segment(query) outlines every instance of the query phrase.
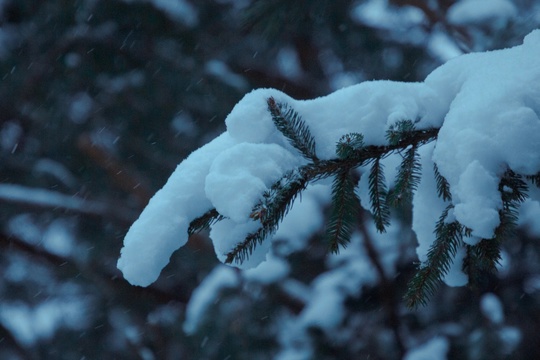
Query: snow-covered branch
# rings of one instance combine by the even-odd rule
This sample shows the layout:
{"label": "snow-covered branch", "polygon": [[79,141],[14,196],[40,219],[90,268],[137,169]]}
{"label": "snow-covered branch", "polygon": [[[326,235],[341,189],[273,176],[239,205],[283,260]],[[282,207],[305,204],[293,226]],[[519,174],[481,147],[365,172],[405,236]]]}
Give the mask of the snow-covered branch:
{"label": "snow-covered branch", "polygon": [[[254,267],[266,259],[272,237],[280,222],[296,204],[297,195],[317,181],[326,186],[331,186],[322,179],[336,175],[338,169],[359,167],[361,175],[371,166],[372,176],[361,176],[355,191],[364,207],[372,210],[383,232],[386,213],[377,214],[387,200],[386,188],[393,190],[393,202],[404,196],[413,197],[413,227],[419,242],[417,251],[420,261],[425,263],[435,251],[445,267],[436,277],[452,285],[464,285],[468,280],[461,267],[467,254],[466,248],[497,237],[508,205],[503,192],[517,191],[518,187],[500,185],[510,171],[521,179],[540,173],[540,64],[537,59],[540,48],[540,30],[528,34],[521,46],[497,51],[464,55],[448,62],[434,71],[422,83],[404,83],[388,81],[365,82],[339,90],[325,97],[304,101],[295,100],[277,90],[265,89],[253,91],[237,104],[226,119],[227,131],[195,152],[180,164],[167,183],[154,197],[127,234],[118,265],[130,283],[146,286],[155,280],[173,252],[185,243],[194,221],[209,213],[210,234],[218,257],[223,262],[232,262],[231,253],[253,234],[259,233],[242,258],[241,268]],[[449,253],[434,247],[452,223],[463,233],[452,233],[453,242]],[[331,164],[335,165],[334,169],[313,173],[307,172]],[[290,114],[291,123],[277,123],[278,118]],[[392,173],[393,168],[399,168],[397,176],[383,176],[382,170]],[[282,201],[280,207],[272,210],[270,200]],[[343,136],[348,134],[354,146],[348,148]],[[382,190],[373,197],[374,190]]]}

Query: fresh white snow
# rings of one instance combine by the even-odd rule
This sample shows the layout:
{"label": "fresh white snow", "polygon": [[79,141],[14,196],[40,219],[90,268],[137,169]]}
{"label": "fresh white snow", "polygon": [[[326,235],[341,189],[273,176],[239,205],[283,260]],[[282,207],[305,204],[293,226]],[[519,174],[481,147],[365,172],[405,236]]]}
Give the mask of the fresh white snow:
{"label": "fresh white snow", "polygon": [[[197,150],[179,165],[165,186],[157,193],[126,235],[118,267],[132,284],[145,286],[155,281],[175,250],[186,243],[188,223],[214,207],[229,218],[214,225],[210,234],[220,260],[247,234],[257,228],[258,223],[249,218],[251,207],[260,199],[263,192],[286,171],[306,162],[275,127],[267,108],[266,100],[271,96],[278,102],[287,103],[301,115],[316,140],[318,157],[322,159],[335,158],[335,144],[342,135],[353,132],[363,133],[366,145],[384,145],[387,128],[399,120],[410,119],[416,122],[417,129],[440,128],[437,141],[422,147],[420,153],[423,167],[422,180],[413,201],[413,228],[419,240],[418,254],[422,261],[434,238],[433,228],[446,204],[437,197],[433,176],[433,162],[437,164],[439,171],[449,181],[455,219],[472,230],[476,238],[490,238],[499,224],[498,213],[502,204],[498,190],[499,178],[508,167],[521,174],[530,175],[540,172],[540,99],[540,29],[526,36],[522,45],[502,50],[464,55],[454,58],[431,73],[423,83],[405,83],[386,81],[371,81],[344,88],[324,97],[303,101],[295,100],[278,90],[260,89],[247,94],[234,108],[226,119],[227,131],[213,141]],[[265,260],[272,239],[267,239],[242,267],[253,267]],[[447,277],[447,284],[462,285],[468,279],[459,271],[459,253],[454,268]]]}
{"label": "fresh white snow", "polygon": [[406,354],[405,360],[443,360],[447,359],[447,353],[449,349],[449,343],[447,339],[443,337],[438,336],[431,339],[424,344],[413,349]]}
{"label": "fresh white snow", "polygon": [[461,0],[452,5],[447,14],[449,22],[455,25],[464,25],[490,23],[491,26],[496,26],[500,28],[506,25],[509,20],[517,15],[517,10],[515,6],[511,1],[505,0],[492,0],[488,1],[482,0]]}

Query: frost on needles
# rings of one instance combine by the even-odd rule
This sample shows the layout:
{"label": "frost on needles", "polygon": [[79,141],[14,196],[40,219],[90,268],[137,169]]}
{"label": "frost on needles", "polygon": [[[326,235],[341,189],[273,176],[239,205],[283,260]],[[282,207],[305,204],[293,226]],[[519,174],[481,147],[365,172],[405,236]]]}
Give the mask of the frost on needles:
{"label": "frost on needles", "polygon": [[[391,220],[391,209],[404,201],[413,201],[413,228],[418,240],[417,252],[420,262],[417,274],[411,281],[405,298],[409,306],[424,304],[442,280],[453,287],[475,282],[482,273],[494,271],[500,259],[500,245],[519,220],[519,209],[524,200],[539,202],[539,191],[529,191],[540,183],[540,61],[540,29],[526,36],[522,45],[508,49],[460,56],[439,67],[420,83],[381,81],[364,82],[313,100],[298,101],[277,90],[261,89],[247,94],[226,118],[227,130],[220,136],[194,152],[179,165],[163,188],[156,194],[126,235],[118,266],[127,280],[136,285],[146,286],[154,282],[174,251],[185,244],[190,234],[207,227],[220,261],[242,268],[255,267],[266,259],[274,235],[291,208],[301,200],[301,194],[316,183],[330,188],[332,210],[325,230],[329,252],[338,252],[356,231],[359,207],[363,206],[371,212],[378,232],[384,233]],[[401,159],[397,169],[388,168],[397,155]]]}

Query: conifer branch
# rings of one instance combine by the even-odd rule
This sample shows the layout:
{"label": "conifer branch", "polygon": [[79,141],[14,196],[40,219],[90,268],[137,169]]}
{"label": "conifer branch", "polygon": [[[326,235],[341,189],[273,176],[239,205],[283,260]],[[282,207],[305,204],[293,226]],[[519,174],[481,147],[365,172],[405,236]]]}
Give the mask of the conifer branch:
{"label": "conifer branch", "polygon": [[319,161],[315,152],[315,141],[308,127],[297,112],[286,104],[277,103],[273,97],[267,98],[268,109],[271,114],[273,122],[279,131],[289,140],[290,144],[300,151],[301,154],[306,158],[315,162]]}
{"label": "conifer branch", "polygon": [[380,158],[376,158],[371,167],[368,184],[369,188],[371,204],[371,209],[377,230],[382,233],[386,231],[386,227],[391,223],[389,221],[390,217],[390,211],[387,202],[387,189],[383,170],[383,166],[380,162]]}
{"label": "conifer branch", "polygon": [[356,133],[351,133],[345,135],[341,137],[336,146],[336,153],[340,159],[353,159],[358,152],[364,148],[364,138],[362,134]]}
{"label": "conifer branch", "polygon": [[399,205],[402,201],[411,199],[413,194],[416,190],[420,182],[421,176],[421,166],[418,153],[416,146],[413,145],[407,150],[398,171],[394,188],[389,192],[387,201],[390,205],[395,206]]}
{"label": "conifer branch", "polygon": [[308,173],[304,171],[300,171],[292,170],[287,173],[267,191],[263,194],[263,198],[259,203],[255,205],[250,216],[254,220],[260,222],[260,228],[256,231],[247,235],[245,239],[234,247],[230,252],[226,254],[226,259],[225,263],[242,263],[252,253],[256,246],[260,244],[269,236],[276,232],[279,224],[290,209],[295,199],[305,188],[309,180]]}
{"label": "conifer branch", "polygon": [[468,248],[468,256],[471,256],[464,264],[464,270],[471,273],[477,278],[484,274],[496,272],[496,268],[500,263],[501,258],[500,249],[503,240],[512,236],[514,231],[517,226],[519,205],[527,198],[528,186],[520,175],[508,169],[499,182],[499,190],[503,204],[502,208],[499,212],[500,223],[496,229],[494,238],[490,239],[483,239],[477,244]]}
{"label": "conifer branch", "polygon": [[386,137],[390,145],[394,146],[406,143],[415,137],[415,126],[413,120],[401,120],[390,126],[386,133]]}
{"label": "conifer branch", "polygon": [[188,236],[190,236],[201,231],[208,229],[214,223],[224,219],[224,217],[218,213],[216,209],[211,209],[201,216],[193,220],[190,224],[188,228]]}
{"label": "conifer branch", "polygon": [[426,305],[429,298],[433,296],[438,286],[446,274],[447,274],[460,246],[462,246],[462,239],[464,231],[464,227],[457,221],[447,222],[448,213],[454,207],[450,204],[443,212],[435,228],[436,239],[428,251],[427,256],[427,260],[421,265],[419,270],[409,283],[408,289],[405,295],[405,300],[409,308],[416,308],[420,305]]}
{"label": "conifer branch", "polygon": [[[348,242],[345,237],[350,235],[344,216],[353,217],[354,211],[351,205],[358,201],[354,189],[354,183],[349,183],[350,179],[343,178],[345,173],[368,162],[374,161],[370,178],[370,184],[373,211],[378,231],[383,232],[388,224],[390,215],[387,203],[387,191],[380,159],[392,153],[411,147],[416,149],[421,145],[436,139],[439,129],[415,130],[412,121],[404,121],[396,124],[395,132],[401,134],[399,139],[386,146],[364,145],[362,134],[353,133],[343,136],[336,146],[337,159],[329,160],[319,160],[315,153],[315,141],[308,128],[297,112],[286,104],[277,103],[274,98],[267,99],[268,109],[276,126],[296,149],[311,162],[287,173],[272,186],[270,190],[264,193],[260,202],[255,205],[250,216],[253,220],[260,222],[260,227],[235,246],[226,256],[226,263],[241,263],[251,254],[255,247],[275,232],[283,218],[288,212],[297,196],[305,189],[308,184],[331,176],[336,176],[341,179],[334,190],[335,199],[341,201],[337,211],[335,221],[329,225],[335,239],[331,243],[331,250],[335,251]],[[410,172],[407,176],[413,183],[406,185],[413,191],[416,186],[416,176],[419,172],[419,163],[415,157],[413,149]]]}
{"label": "conifer branch", "polygon": [[436,163],[434,163],[434,174],[436,182],[438,196],[444,200],[445,201],[451,201],[452,197],[451,196],[449,184],[447,180],[441,175],[439,171]]}
{"label": "conifer branch", "polygon": [[350,173],[349,169],[345,169],[336,175],[332,187],[332,208],[331,215],[327,230],[327,236],[329,244],[329,250],[333,253],[338,253],[341,247],[346,247],[349,242],[355,225],[358,220],[357,218],[359,209],[359,200],[355,192],[355,182]]}

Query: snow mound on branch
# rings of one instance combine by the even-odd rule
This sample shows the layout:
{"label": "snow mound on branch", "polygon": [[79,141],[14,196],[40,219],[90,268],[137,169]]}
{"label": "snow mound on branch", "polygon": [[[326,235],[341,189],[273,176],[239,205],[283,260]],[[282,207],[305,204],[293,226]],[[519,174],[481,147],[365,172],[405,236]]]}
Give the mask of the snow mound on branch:
{"label": "snow mound on branch", "polygon": [[425,82],[448,100],[448,110],[439,134],[433,157],[441,173],[450,183],[456,218],[462,224],[472,229],[475,236],[490,239],[499,223],[498,212],[502,205],[498,191],[499,178],[508,167],[521,174],[532,175],[540,170],[540,142],[537,137],[540,132],[540,63],[537,58],[540,53],[540,31],[536,30],[526,37],[523,45],[509,49],[483,53],[465,55],[452,60],[429,75]]}
{"label": "snow mound on branch", "polygon": [[480,0],[461,0],[450,7],[448,14],[448,18],[449,22],[455,25],[462,25],[488,23],[499,28],[501,28],[507,24],[509,20],[517,15],[517,10],[514,4],[507,0],[492,0],[488,1]]}
{"label": "snow mound on branch", "polygon": [[[446,204],[438,204],[433,193],[432,170],[435,161],[440,172],[449,182],[456,220],[471,229],[475,237],[490,238],[499,223],[498,212],[502,206],[498,186],[500,176],[509,168],[521,174],[537,174],[540,170],[540,119],[540,29],[525,37],[523,45],[504,50],[460,56],[439,67],[421,83],[403,83],[387,81],[366,82],[339,90],[327,96],[311,100],[297,101],[274,89],[256,90],[246,95],[234,108],[226,119],[227,131],[215,140],[197,150],[179,165],[165,186],[158,192],[126,235],[118,267],[132,284],[146,286],[156,279],[174,251],[186,242],[189,223],[214,207],[229,218],[212,226],[211,236],[220,260],[260,224],[249,218],[251,208],[268,188],[286,172],[305,162],[301,155],[275,127],[267,107],[267,99],[272,96],[277,103],[286,103],[302,117],[315,139],[317,156],[321,159],[335,158],[335,145],[342,135],[353,132],[363,133],[366,145],[385,145],[385,131],[397,121],[408,119],[416,121],[416,129],[441,128],[434,149],[422,151],[423,177],[413,202],[413,227],[420,242],[419,253],[421,260],[435,238],[433,232],[439,212],[431,207],[435,203],[438,210]],[[243,267],[253,267],[265,259],[271,244],[266,240]],[[463,276],[457,273],[446,280],[452,284],[463,284]]]}
{"label": "snow mound on branch", "polygon": [[[206,178],[205,185],[206,196],[213,204],[219,213],[238,223],[244,222],[248,219],[253,207],[257,202],[261,193],[269,188],[274,182],[278,180],[286,170],[291,169],[300,164],[300,160],[282,147],[274,144],[258,144],[242,143],[222,152],[214,161]],[[232,162],[236,166],[231,166]]]}

